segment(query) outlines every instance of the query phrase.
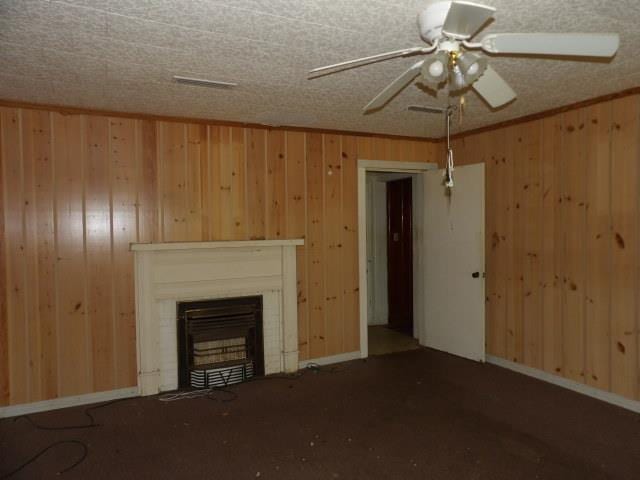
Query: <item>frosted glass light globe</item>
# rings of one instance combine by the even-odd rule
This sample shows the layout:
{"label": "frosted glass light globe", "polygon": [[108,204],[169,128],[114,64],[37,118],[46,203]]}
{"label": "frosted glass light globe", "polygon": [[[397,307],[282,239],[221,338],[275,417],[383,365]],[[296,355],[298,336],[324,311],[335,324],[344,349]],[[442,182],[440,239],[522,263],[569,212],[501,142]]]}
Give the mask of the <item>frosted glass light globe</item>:
{"label": "frosted glass light globe", "polygon": [[467,71],[467,75],[471,75],[472,76],[477,74],[479,69],[479,66],[477,62],[475,63],[474,63],[469,67]]}
{"label": "frosted glass light globe", "polygon": [[428,71],[431,76],[437,78],[441,76],[444,70],[444,66],[442,62],[438,60],[439,61],[435,61],[429,65]]}

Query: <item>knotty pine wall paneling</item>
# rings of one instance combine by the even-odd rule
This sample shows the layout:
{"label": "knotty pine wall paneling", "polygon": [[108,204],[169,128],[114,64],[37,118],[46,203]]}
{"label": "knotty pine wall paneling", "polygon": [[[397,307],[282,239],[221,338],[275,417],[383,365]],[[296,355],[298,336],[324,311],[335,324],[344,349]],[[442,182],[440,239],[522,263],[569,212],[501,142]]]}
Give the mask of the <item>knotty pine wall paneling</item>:
{"label": "knotty pine wall paneling", "polygon": [[326,355],[325,337],[326,333],[325,303],[324,250],[323,246],[324,234],[323,202],[324,188],[324,139],[322,134],[312,133],[307,136],[307,184],[306,202],[307,206],[307,235],[305,242],[307,253],[307,268],[308,290],[307,296],[308,314],[308,352],[310,358],[321,357]]}
{"label": "knotty pine wall paneling", "polygon": [[506,186],[508,202],[506,208],[508,213],[506,241],[508,256],[506,281],[511,288],[507,288],[507,347],[506,351],[509,359],[518,362],[522,361],[524,340],[523,333],[523,302],[524,298],[523,281],[523,258],[524,236],[521,228],[523,220],[520,209],[522,193],[522,172],[524,168],[525,161],[520,154],[519,145],[522,141],[521,125],[517,125],[509,128],[506,134],[506,161],[508,182]]}
{"label": "knotty pine wall paneling", "polygon": [[[352,136],[341,136],[342,174],[342,193],[340,233],[341,237],[340,259],[342,271],[341,275],[343,298],[343,306],[342,318],[359,318],[359,277],[358,248],[358,228],[357,189],[353,187],[357,184],[357,139]],[[359,322],[343,322],[344,334],[344,350],[348,352],[360,350],[360,332]],[[400,156],[397,158],[410,158],[414,161],[424,154],[424,144],[420,145],[422,151],[422,155],[413,155],[414,146],[406,142],[402,144],[413,151],[405,157]],[[436,152],[429,152],[430,156]],[[435,161],[434,157],[429,161]]]}
{"label": "knotty pine wall paneling", "polygon": [[584,383],[585,331],[585,293],[586,277],[585,273],[586,253],[585,245],[586,229],[586,170],[584,166],[586,155],[585,111],[581,109],[563,113],[564,136],[563,140],[562,201],[564,229],[564,249],[562,254],[564,259],[564,274],[562,278],[563,298],[562,326],[565,339],[563,353],[564,374],[567,378]]}
{"label": "knotty pine wall paneling", "polygon": [[129,244],[137,241],[137,171],[136,144],[138,140],[138,126],[135,120],[129,119],[114,118],[109,120],[110,125],[111,207],[113,262],[113,291],[115,315],[114,341],[115,345],[115,380],[116,388],[125,388],[135,382],[137,369],[135,348],[130,347],[135,344],[135,304],[133,255],[129,251]]}
{"label": "knotty pine wall paneling", "polygon": [[0,405],[16,404],[133,386],[136,381],[135,323],[133,257],[129,249],[130,242],[191,241],[281,238],[305,238],[305,244],[297,250],[299,339],[300,358],[307,359],[359,350],[357,191],[357,159],[435,161],[440,145],[426,141],[294,131],[87,114],[63,114],[53,110],[0,107],[0,394]]}
{"label": "knotty pine wall paneling", "polygon": [[[61,113],[48,110],[0,108],[0,229],[0,404],[15,404],[134,385],[135,381],[135,330],[131,241],[176,241],[306,237],[306,245],[298,249],[298,309],[301,358],[312,358],[359,349],[358,303],[356,159],[437,161],[443,146],[421,141],[277,130]],[[631,398],[639,398],[638,319],[639,177],[640,102],[635,95],[458,139],[454,143],[457,164],[487,162],[487,235],[486,242],[487,352]]]}
{"label": "knotty pine wall paneling", "polygon": [[111,140],[109,119],[104,117],[87,118],[86,142],[87,148],[85,186],[85,251],[87,270],[87,286],[86,309],[91,320],[92,360],[92,387],[97,391],[105,390],[116,383],[115,325],[114,269],[111,244],[111,177],[110,150]]}
{"label": "knotty pine wall paneling", "polygon": [[542,186],[540,152],[541,140],[541,123],[534,124],[524,124],[521,133],[517,156],[525,161],[519,164],[522,168],[521,181],[516,187],[521,191],[521,199],[517,209],[521,218],[519,229],[522,233],[523,248],[521,253],[523,265],[522,287],[523,291],[522,319],[523,323],[523,360],[526,364],[542,369],[542,308],[540,283],[541,279],[542,217]]}
{"label": "knotty pine wall paneling", "polygon": [[267,133],[266,189],[266,239],[277,239],[286,238],[286,221],[287,215],[286,206],[286,163],[285,156],[286,152],[285,131],[275,130]]}
{"label": "knotty pine wall paneling", "polygon": [[[137,194],[137,241],[142,242],[158,242],[161,237],[161,231],[159,191],[160,180],[159,163],[159,134],[156,122],[148,120],[137,121],[137,149],[136,153],[137,163],[137,183],[136,188]],[[202,191],[201,199],[204,212],[208,211],[211,204],[207,203],[210,196],[210,192]],[[204,157],[205,164],[201,173],[202,178],[209,178],[209,165],[207,156]],[[202,234],[209,238],[209,224],[207,215],[202,215],[205,222]],[[209,150],[205,148],[206,156]]]}
{"label": "knotty pine wall paneling", "polygon": [[[307,213],[306,180],[307,163],[306,148],[306,135],[301,132],[286,132],[286,183],[287,187],[286,196],[286,236],[292,238],[307,238]],[[297,290],[299,351],[302,358],[309,358],[309,323],[307,303],[308,282],[307,269],[308,258],[306,241],[304,245],[297,247],[296,255],[297,275]]]}
{"label": "knotty pine wall paneling", "polygon": [[325,165],[323,174],[325,178],[323,213],[324,236],[323,241],[324,250],[323,255],[325,261],[324,278],[332,280],[325,282],[326,355],[335,355],[344,351],[344,324],[341,320],[343,311],[343,297],[342,286],[343,280],[341,264],[341,206],[343,202],[342,195],[342,160],[341,137],[337,135],[324,135],[324,149]]}
{"label": "knotty pine wall paneling", "polygon": [[265,186],[267,131],[260,129],[248,129],[247,134],[247,202],[248,207],[247,230],[247,237],[250,239],[261,240],[266,238],[265,219]]}
{"label": "knotty pine wall paneling", "polygon": [[611,153],[612,188],[611,195],[611,233],[612,237],[611,260],[612,277],[611,294],[611,391],[624,396],[637,398],[639,394],[638,338],[640,333],[638,299],[639,285],[639,234],[640,186],[639,182],[640,166],[640,100],[637,95],[626,99],[614,100],[612,106]]}
{"label": "knotty pine wall paneling", "polygon": [[563,333],[562,324],[559,320],[562,316],[562,293],[561,266],[564,258],[562,248],[564,227],[561,204],[561,191],[563,179],[559,165],[562,159],[562,123],[560,115],[542,120],[542,138],[541,145],[543,218],[541,227],[543,235],[542,253],[541,260],[542,318],[543,370],[556,375],[563,374]]}
{"label": "knotty pine wall paneling", "polygon": [[2,111],[1,119],[3,128],[2,136],[3,158],[3,195],[5,239],[4,246],[6,303],[5,326],[7,342],[11,345],[6,354],[9,378],[5,381],[8,385],[5,395],[12,402],[19,403],[27,401],[30,397],[29,386],[29,368],[31,356],[27,346],[28,342],[25,309],[26,282],[24,265],[26,256],[24,245],[25,241],[23,224],[25,200],[23,196],[22,147],[22,126],[19,111]]}
{"label": "knotty pine wall paneling", "polygon": [[639,354],[640,310],[637,297],[640,288],[640,97],[636,94],[556,114],[549,117],[456,138],[453,145],[457,165],[487,162],[486,221],[486,333],[488,354],[536,368],[633,399],[640,399],[640,358]]}
{"label": "knotty pine wall paneling", "polygon": [[586,250],[585,317],[585,379],[587,384],[605,390],[610,388],[611,327],[610,323],[611,289],[611,266],[612,238],[610,230],[612,182],[610,157],[612,118],[612,104],[608,102],[589,107],[585,112],[586,148],[585,166],[586,176],[586,227],[585,246]]}
{"label": "knotty pine wall paneling", "polygon": [[[82,116],[67,116],[55,113],[52,116],[53,127],[52,131],[55,193],[54,197],[56,225],[55,229],[56,257],[56,311],[58,354],[58,391],[61,396],[76,395],[91,390],[91,370],[90,341],[91,333],[86,306],[86,281],[84,187],[86,164],[84,160],[86,153],[86,118]],[[36,320],[25,316],[20,322],[24,325]],[[24,297],[27,298],[29,286],[24,285]]]}
{"label": "knotty pine wall paneling", "polygon": [[[487,299],[486,313],[487,323],[493,328],[487,328],[486,336],[487,340],[487,349],[498,356],[504,357],[506,353],[507,312],[506,307],[507,276],[508,258],[506,254],[507,243],[506,220],[508,216],[505,211],[509,192],[507,186],[510,181],[505,146],[505,135],[503,130],[489,132],[484,136],[478,138],[477,152],[481,155],[480,160],[486,162],[486,209],[485,213],[487,225],[485,229],[492,234],[487,236],[485,250],[486,254],[485,267],[486,274],[485,293]],[[473,139],[469,139],[469,143],[473,143]],[[492,204],[496,208],[488,208]]]}

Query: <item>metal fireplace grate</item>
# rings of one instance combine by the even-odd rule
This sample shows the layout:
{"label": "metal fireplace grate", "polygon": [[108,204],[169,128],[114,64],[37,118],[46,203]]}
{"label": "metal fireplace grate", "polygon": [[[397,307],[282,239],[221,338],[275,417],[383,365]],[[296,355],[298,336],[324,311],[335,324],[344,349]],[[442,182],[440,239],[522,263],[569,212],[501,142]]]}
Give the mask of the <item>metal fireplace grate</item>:
{"label": "metal fireplace grate", "polygon": [[250,379],[254,376],[253,367],[253,362],[248,362],[243,364],[217,368],[205,369],[201,369],[195,368],[190,370],[190,387],[199,389],[202,388],[223,387],[245,381]]}
{"label": "metal fireplace grate", "polygon": [[178,304],[179,366],[179,387],[205,388],[220,387],[244,381],[254,376],[263,374],[262,321],[262,296],[190,302],[182,302]]}

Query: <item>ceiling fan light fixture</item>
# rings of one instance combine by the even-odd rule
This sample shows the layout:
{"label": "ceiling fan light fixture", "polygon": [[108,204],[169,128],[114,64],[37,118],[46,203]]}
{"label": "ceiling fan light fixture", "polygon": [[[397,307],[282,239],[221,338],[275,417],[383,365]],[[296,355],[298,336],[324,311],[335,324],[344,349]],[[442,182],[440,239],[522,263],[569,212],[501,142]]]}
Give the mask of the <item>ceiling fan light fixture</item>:
{"label": "ceiling fan light fixture", "polygon": [[437,78],[441,77],[444,71],[444,65],[441,61],[437,60],[438,61],[433,62],[429,65],[428,72],[431,77]]}
{"label": "ceiling fan light fixture", "polygon": [[460,68],[457,64],[451,67],[449,79],[449,84],[452,91],[460,90],[465,88],[470,85],[466,81],[465,77]]}
{"label": "ceiling fan light fixture", "polygon": [[449,60],[447,52],[439,51],[423,62],[422,71],[422,76],[424,83],[433,88],[437,88],[439,84],[446,80]]}
{"label": "ceiling fan light fixture", "polygon": [[457,66],[459,66],[461,74],[463,75],[465,84],[470,85],[478,79],[484,72],[488,66],[488,62],[486,58],[471,52],[464,52],[457,60]]}
{"label": "ceiling fan light fixture", "polygon": [[342,70],[367,65],[400,57],[431,55],[425,59],[416,62],[390,84],[364,108],[364,114],[380,109],[420,76],[422,85],[436,92],[446,85],[449,92],[471,88],[492,108],[496,109],[506,105],[516,98],[515,92],[488,63],[489,59],[468,51],[478,50],[491,55],[573,56],[611,58],[617,53],[621,37],[614,33],[495,33],[484,36],[481,41],[471,41],[493,16],[497,9],[465,0],[427,0],[429,5],[418,16],[418,26],[422,39],[428,43],[428,47],[413,47],[360,58],[314,69],[309,72],[315,78]]}

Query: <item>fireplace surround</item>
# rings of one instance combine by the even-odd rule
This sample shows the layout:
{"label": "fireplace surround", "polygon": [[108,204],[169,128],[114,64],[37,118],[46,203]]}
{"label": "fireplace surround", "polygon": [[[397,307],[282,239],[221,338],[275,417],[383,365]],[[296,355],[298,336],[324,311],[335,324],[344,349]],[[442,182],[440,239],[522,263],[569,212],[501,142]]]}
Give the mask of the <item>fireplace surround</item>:
{"label": "fireplace surround", "polygon": [[297,299],[296,274],[296,246],[304,244],[302,239],[290,240],[236,241],[131,244],[135,259],[136,316],[136,330],[138,373],[138,390],[140,395],[152,395],[161,392],[179,388],[178,308],[180,303],[257,296],[262,298],[262,355],[264,374],[296,371],[298,366]]}

